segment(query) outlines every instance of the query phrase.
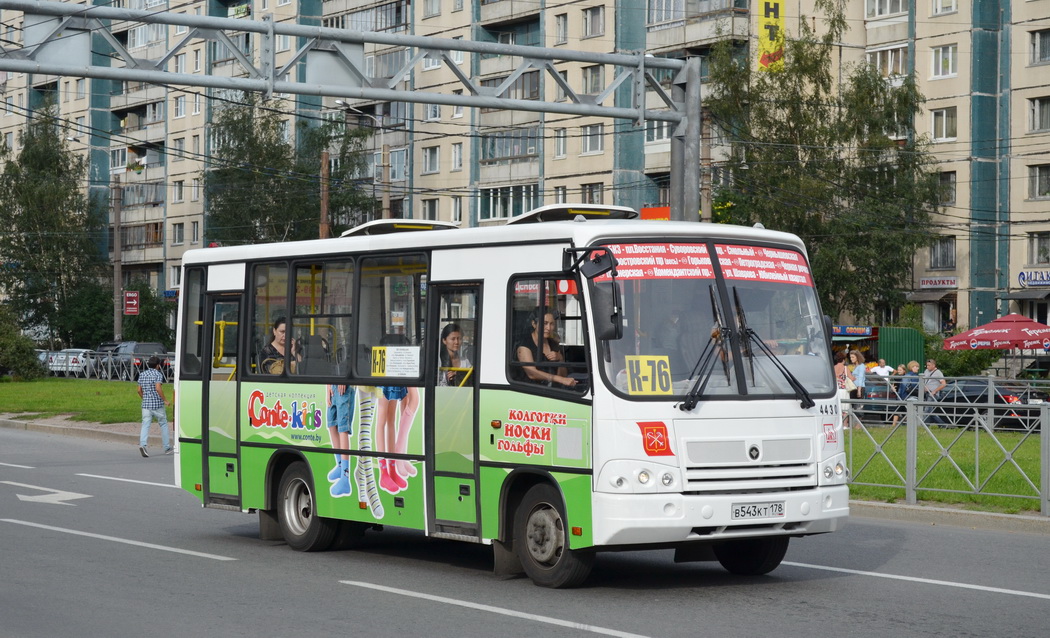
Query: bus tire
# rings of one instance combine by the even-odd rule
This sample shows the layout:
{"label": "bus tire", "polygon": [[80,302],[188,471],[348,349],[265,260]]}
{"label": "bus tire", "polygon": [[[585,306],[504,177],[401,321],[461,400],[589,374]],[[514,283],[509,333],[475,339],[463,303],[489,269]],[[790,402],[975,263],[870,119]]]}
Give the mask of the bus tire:
{"label": "bus tire", "polygon": [[316,512],[316,497],[314,492],[312,475],[306,463],[298,460],[289,466],[282,476],[278,490],[278,519],[283,537],[288,546],[295,550],[309,552],[326,550],[331,546],[338,528],[337,521],[320,517]]}
{"label": "bus tire", "polygon": [[563,504],[559,492],[550,484],[542,483],[534,486],[527,491],[515,513],[513,545],[525,572],[536,585],[553,588],[563,588],[579,586],[587,577],[593,567],[594,553],[590,551],[574,550],[569,548]]}
{"label": "bus tire", "polygon": [[713,547],[714,554],[721,565],[729,572],[738,575],[754,576],[767,574],[779,566],[786,553],[790,538],[786,536],[774,536],[743,539],[716,543]]}

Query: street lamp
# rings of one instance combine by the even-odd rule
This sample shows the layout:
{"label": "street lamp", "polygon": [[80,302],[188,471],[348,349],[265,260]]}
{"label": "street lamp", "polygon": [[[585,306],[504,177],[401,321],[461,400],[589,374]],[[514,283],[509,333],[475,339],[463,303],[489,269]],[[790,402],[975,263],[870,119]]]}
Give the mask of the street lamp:
{"label": "street lamp", "polygon": [[[336,99],[335,104],[347,112],[352,112],[370,119],[374,122],[375,128],[379,133],[380,145],[382,149],[380,169],[382,189],[382,219],[390,218],[389,166],[389,149],[385,141],[384,129],[378,118],[371,114],[362,111],[343,100]],[[375,137],[373,133],[373,159],[375,154]],[[373,190],[376,183],[375,172],[373,167]]]}

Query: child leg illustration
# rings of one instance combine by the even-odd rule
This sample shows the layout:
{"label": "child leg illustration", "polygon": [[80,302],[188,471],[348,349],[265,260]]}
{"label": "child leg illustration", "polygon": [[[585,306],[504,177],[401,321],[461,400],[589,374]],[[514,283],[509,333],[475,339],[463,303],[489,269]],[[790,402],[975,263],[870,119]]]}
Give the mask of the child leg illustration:
{"label": "child leg illustration", "polygon": [[[375,439],[378,451],[385,452],[395,452],[397,404],[407,393],[406,388],[386,386],[381,387],[382,395],[378,400],[379,406]],[[389,493],[395,494],[407,487],[407,482],[396,472],[394,460],[384,458],[379,461],[381,471],[379,484],[380,488]]]}
{"label": "child leg illustration", "polygon": [[[338,441],[337,448],[345,450],[349,449],[354,407],[355,391],[353,387],[342,385],[331,386],[333,406],[336,410],[336,426]],[[330,491],[331,495],[337,497],[352,495],[352,488],[349,478],[350,459],[348,453],[342,453],[338,459],[338,473],[334,479],[331,472],[328,479],[334,481]]]}
{"label": "child leg illustration", "polygon": [[[400,454],[406,454],[411,428],[420,403],[418,387],[408,387],[406,396],[401,402],[397,433],[393,451]],[[414,477],[417,473],[415,466],[407,460],[400,459],[395,462],[396,471],[403,477]]]}
{"label": "child leg illustration", "polygon": [[[367,503],[375,519],[382,519],[384,515],[384,510],[380,499],[373,469],[372,456],[359,456],[355,473],[355,478],[358,488],[359,499]],[[375,388],[370,387],[366,388],[362,387],[357,390],[359,396],[360,416],[358,436],[358,448],[363,452],[372,452],[372,427],[375,398]]]}

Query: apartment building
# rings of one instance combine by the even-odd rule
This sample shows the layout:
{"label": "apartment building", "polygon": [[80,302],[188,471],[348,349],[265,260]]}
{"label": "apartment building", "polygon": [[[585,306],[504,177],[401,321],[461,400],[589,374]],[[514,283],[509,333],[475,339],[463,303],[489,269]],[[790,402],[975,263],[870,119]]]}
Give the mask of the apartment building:
{"label": "apartment building", "polygon": [[[1050,0],[867,0],[847,5],[849,29],[837,53],[843,66],[866,61],[880,68],[889,82],[912,72],[928,102],[915,127],[929,139],[948,196],[934,225],[944,238],[915,256],[910,300],[923,305],[927,326],[936,329],[951,321],[974,326],[1009,310],[1047,321],[1050,292]],[[671,126],[659,122],[635,123],[590,117],[408,103],[295,98],[288,117],[320,113],[372,131],[371,188],[389,216],[451,220],[467,226],[498,224],[534,206],[561,201],[588,201],[657,209],[669,202]],[[175,286],[181,252],[208,243],[200,175],[208,150],[207,121],[218,92],[188,88],[128,85],[88,79],[11,76],[3,84],[0,130],[8,141],[44,93],[59,95],[62,115],[84,133],[76,137],[92,158],[91,188],[109,189],[118,177],[124,190],[122,260],[128,277],[146,276],[163,291]],[[755,51],[760,15],[773,4],[782,13],[789,38],[801,15],[813,16],[813,1],[687,0],[564,1],[560,0],[215,0],[174,5],[171,10],[254,20],[271,13],[275,20],[340,28],[602,52],[645,51],[657,56],[704,56],[718,38],[734,38]],[[500,86],[520,67],[520,57],[452,52],[449,59],[425,56],[396,85],[405,91],[463,92],[457,73],[476,78],[486,87]],[[171,69],[196,73],[237,73],[230,54],[217,44],[201,42],[171,58]],[[553,65],[565,84],[582,96],[600,96],[610,88],[612,68],[565,61]],[[534,68],[517,75],[507,96],[527,99],[566,100],[564,87],[546,69]],[[366,74],[388,78],[402,69],[413,53],[397,46],[365,45]],[[176,26],[160,31],[138,25],[118,37],[145,58],[162,42],[167,46],[184,36]],[[724,141],[717,130],[705,134],[705,181],[716,175]],[[19,41],[18,25],[7,11],[0,16],[8,40]],[[299,44],[288,39],[277,44],[279,59],[287,59]],[[125,0],[130,7],[165,9],[161,0]],[[605,104],[620,104],[628,98],[624,86],[611,90]],[[656,94],[649,94],[648,105],[658,107]],[[670,75],[659,79],[670,88]]]}

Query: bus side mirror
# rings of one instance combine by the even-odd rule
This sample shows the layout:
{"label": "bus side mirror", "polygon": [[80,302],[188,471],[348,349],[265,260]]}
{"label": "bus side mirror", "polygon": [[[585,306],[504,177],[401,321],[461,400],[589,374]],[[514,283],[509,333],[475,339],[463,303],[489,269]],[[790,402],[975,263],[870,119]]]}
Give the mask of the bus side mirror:
{"label": "bus side mirror", "polygon": [[623,335],[623,329],[618,300],[618,290],[614,281],[599,283],[594,283],[591,289],[592,293],[591,297],[595,324],[595,337],[600,340],[620,340]]}

